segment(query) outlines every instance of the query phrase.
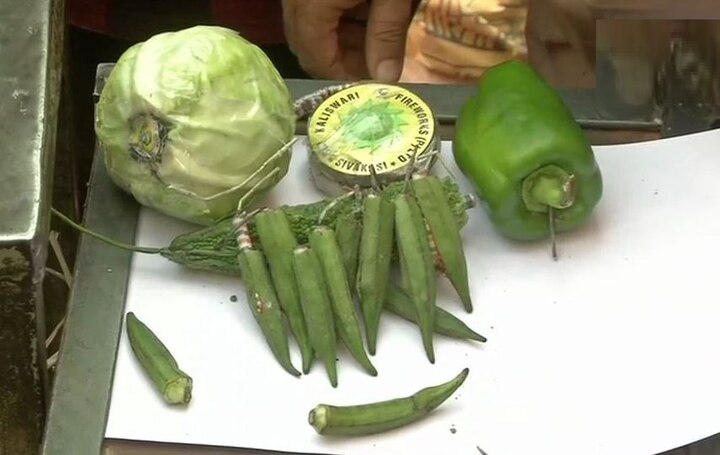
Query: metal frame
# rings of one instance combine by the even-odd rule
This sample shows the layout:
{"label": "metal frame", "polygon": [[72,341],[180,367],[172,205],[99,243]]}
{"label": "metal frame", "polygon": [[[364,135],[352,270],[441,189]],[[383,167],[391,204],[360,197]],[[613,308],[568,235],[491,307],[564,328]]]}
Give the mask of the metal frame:
{"label": "metal frame", "polygon": [[46,365],[43,281],[49,230],[49,207],[52,194],[52,182],[61,81],[64,22],[64,2],[47,0],[0,0],[0,99],[3,107],[0,111],[0,247],[0,454],[27,455],[36,453],[41,440],[48,394],[48,378]]}
{"label": "metal frame", "polygon": [[[262,452],[239,449],[175,446],[171,452],[166,445],[113,441],[106,445],[104,433],[109,408],[115,362],[124,311],[126,286],[130,270],[131,253],[111,247],[87,236],[82,238],[77,262],[65,337],[62,343],[52,405],[41,455],[97,455],[102,452],[116,454],[166,454],[170,453],[245,454]],[[87,227],[123,242],[133,243],[139,210],[136,202],[112,183],[106,173],[101,155],[96,152],[85,218]],[[599,133],[594,143],[610,143],[621,132],[623,140],[660,136],[662,124],[650,114],[645,118],[605,118],[593,102],[593,93],[562,93],[575,116],[589,134]],[[446,127],[445,134],[452,133],[452,124],[461,103],[471,88],[404,84],[426,99]],[[321,81],[289,80],[292,95],[298,97],[327,84]],[[101,91],[105,77],[113,65],[99,65],[96,95]],[[302,124],[297,132],[304,132]]]}

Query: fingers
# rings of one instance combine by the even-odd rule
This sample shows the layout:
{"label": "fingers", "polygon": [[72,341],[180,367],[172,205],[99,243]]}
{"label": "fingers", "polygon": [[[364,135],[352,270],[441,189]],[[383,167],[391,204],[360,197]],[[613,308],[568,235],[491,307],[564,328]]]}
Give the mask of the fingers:
{"label": "fingers", "polygon": [[407,31],[411,20],[412,8],[410,0],[373,0],[370,7],[366,39],[366,49],[367,67],[371,77],[378,80],[388,82],[397,82],[402,72]]}
{"label": "fingers", "polygon": [[355,7],[363,0],[284,0],[283,4],[286,39],[290,48],[297,57],[300,64],[308,73],[317,78],[345,80],[357,78],[354,74],[364,61],[361,57],[362,52],[351,49],[346,49],[341,46],[341,36],[344,44],[352,40],[349,36],[352,30],[340,26],[341,18],[346,11]]}

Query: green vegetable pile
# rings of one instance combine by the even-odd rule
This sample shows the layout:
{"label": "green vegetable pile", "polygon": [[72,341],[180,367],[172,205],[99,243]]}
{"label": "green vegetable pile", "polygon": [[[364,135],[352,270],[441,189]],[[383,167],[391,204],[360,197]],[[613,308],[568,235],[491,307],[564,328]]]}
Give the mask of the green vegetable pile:
{"label": "green vegetable pile", "polygon": [[[416,324],[427,361],[435,363],[434,336],[438,334],[479,342],[488,341],[436,303],[439,275],[449,279],[465,312],[474,311],[461,232],[473,204],[452,178],[441,179],[433,175],[407,175],[404,181],[364,190],[304,205],[245,209],[287,173],[295,124],[293,103],[281,78],[263,52],[231,31],[216,27],[197,27],[179,32],[162,34],[127,50],[111,74],[98,105],[97,131],[111,178],[143,204],[175,217],[208,226],[177,237],[166,248],[147,248],[120,244],[79,226],[56,211],[57,215],[84,232],[127,250],[160,255],[188,268],[242,276],[249,309],[278,365],[293,377],[308,374],[316,360],[322,364],[331,386],[339,386],[337,348],[342,344],[368,375],[379,375],[371,360],[382,341],[381,319],[388,311]],[[493,224],[507,239],[531,241],[555,236],[556,232],[573,230],[588,220],[602,196],[602,177],[588,140],[557,93],[527,64],[514,60],[490,68],[480,80],[476,94],[464,104],[458,120],[453,151],[458,166],[473,183]],[[416,421],[443,403],[466,380],[467,368],[452,380],[403,398],[362,405],[342,407],[320,404],[309,413],[309,422],[320,435],[362,435],[388,430]],[[164,344],[133,314],[128,314],[127,327],[133,351],[168,404],[186,403],[191,399],[192,379],[181,370]],[[296,368],[290,357],[291,337],[298,344],[303,364]]]}
{"label": "green vegetable pile", "polygon": [[[473,206],[472,199],[461,193],[455,181],[450,176],[443,179],[430,175],[392,183],[387,186],[303,205],[257,209],[246,216],[240,215],[176,237],[166,248],[149,248],[122,244],[82,227],[55,210],[56,215],[81,231],[120,248],[147,254],[159,254],[188,268],[241,276],[247,293],[249,308],[277,361],[288,373],[300,376],[300,371],[290,362],[289,349],[290,334],[295,338],[303,357],[302,373],[308,373],[317,355],[325,363],[331,383],[336,387],[335,356],[338,341],[344,344],[359,364],[371,375],[378,374],[367,355],[375,355],[381,313],[390,312],[418,325],[428,359],[434,363],[433,334],[482,342],[487,340],[450,313],[436,306],[436,281],[438,273],[446,276],[455,288],[466,311],[472,311],[467,272],[460,231],[467,221],[467,210]],[[399,268],[401,279],[398,284],[390,280],[393,264]]]}
{"label": "green vegetable pile", "polygon": [[231,30],[212,26],[198,26],[174,32],[161,33],[131,47],[119,59],[108,77],[97,104],[95,129],[109,175],[118,186],[133,195],[138,202],[173,217],[207,226],[234,212],[240,201],[250,204],[278,183],[287,172],[290,159],[289,149],[294,136],[296,123],[293,100],[283,79],[263,51]]}
{"label": "green vegetable pile", "polygon": [[[427,359],[434,364],[433,334],[438,332],[479,341],[486,340],[452,315],[439,309],[436,304],[438,271],[447,276],[460,296],[467,313],[472,310],[464,252],[460,236],[461,228],[440,179],[431,175],[397,183],[400,191],[386,192],[379,189],[364,193],[352,193],[343,197],[355,201],[356,210],[345,211],[330,221],[327,215],[336,208],[332,202],[325,207],[306,234],[307,242],[298,241],[286,212],[281,209],[265,209],[249,214],[239,214],[234,223],[239,248],[238,261],[246,290],[249,307],[278,363],[290,374],[300,376],[301,372],[292,364],[289,353],[289,334],[285,329],[285,317],[302,354],[302,372],[307,374],[316,356],[322,360],[332,386],[337,387],[337,344],[342,343],[361,367],[370,375],[378,374],[367,354],[374,355],[377,347],[381,315],[386,307],[418,324]],[[398,267],[401,277],[398,284],[391,279],[394,264]],[[255,241],[247,224],[253,219],[257,235]]]}

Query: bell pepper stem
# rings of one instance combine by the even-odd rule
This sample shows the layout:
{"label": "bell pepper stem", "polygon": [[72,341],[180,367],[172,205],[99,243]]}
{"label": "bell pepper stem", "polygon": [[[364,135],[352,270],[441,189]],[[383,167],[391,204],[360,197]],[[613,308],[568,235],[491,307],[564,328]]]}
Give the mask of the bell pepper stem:
{"label": "bell pepper stem", "polygon": [[557,245],[556,237],[555,232],[555,217],[554,210],[551,205],[548,209],[548,221],[550,234],[551,244],[551,253],[552,259],[556,261],[558,260]]}
{"label": "bell pepper stem", "polygon": [[527,210],[537,212],[547,212],[549,207],[556,209],[565,209],[571,206],[575,202],[576,188],[576,180],[574,175],[569,173],[557,165],[547,165],[538,169],[525,178],[522,184],[522,197]]}

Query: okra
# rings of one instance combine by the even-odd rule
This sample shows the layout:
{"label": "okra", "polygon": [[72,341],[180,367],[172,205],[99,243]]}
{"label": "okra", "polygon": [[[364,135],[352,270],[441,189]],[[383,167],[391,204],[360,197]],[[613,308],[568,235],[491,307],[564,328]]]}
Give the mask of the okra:
{"label": "okra", "polygon": [[126,314],[126,330],[131,348],[143,369],[167,403],[172,405],[189,403],[192,397],[193,379],[179,368],[177,361],[167,348],[148,326],[138,319],[132,311]]}
{"label": "okra", "polygon": [[245,249],[240,251],[238,260],[240,265],[241,273],[245,284],[248,304],[251,312],[259,326],[274,356],[281,366],[289,373],[295,376],[302,375],[292,364],[289,349],[289,337],[286,329],[282,311],[279,305],[277,296],[275,292],[265,258],[262,252],[252,249]]}
{"label": "okra", "polygon": [[[450,313],[437,306],[434,329],[434,333],[454,338],[471,340],[484,343],[488,340],[483,336],[474,331],[462,321]],[[407,294],[396,286],[391,284],[385,303],[385,309],[390,312],[406,320],[418,324],[418,317],[412,301]]]}
{"label": "okra", "polygon": [[406,397],[366,404],[350,406],[337,406],[322,404],[318,405],[309,412],[308,421],[318,434],[322,435],[343,436],[360,436],[380,433],[401,427],[420,420],[425,417],[442,404],[463,384],[469,373],[469,369],[465,368],[456,377],[442,384],[421,389],[412,395]]}
{"label": "okra", "polygon": [[397,196],[394,202],[395,208],[395,223],[401,275],[403,287],[413,302],[416,310],[424,348],[429,361],[434,364],[433,332],[435,321],[435,314],[437,289],[436,274],[430,246],[425,227],[425,223],[416,200],[411,194],[405,193]]}
{"label": "okra", "polygon": [[245,285],[248,306],[256,322],[259,326],[270,349],[277,361],[286,371],[294,376],[302,375],[293,365],[290,357],[288,336],[283,315],[264,254],[260,251],[253,248],[253,241],[249,233],[247,222],[249,217],[242,213],[236,216],[233,221],[237,236],[236,241],[239,252],[237,259],[241,275]]}
{"label": "okra", "polygon": [[337,240],[342,256],[348,283],[355,283],[358,267],[358,260],[362,226],[362,222],[353,214],[339,216],[335,224],[335,229]]}
{"label": "okra", "polygon": [[412,183],[413,191],[420,207],[436,251],[438,269],[447,277],[458,294],[465,309],[469,314],[473,311],[473,305],[469,288],[467,266],[459,225],[447,200],[441,182],[437,177],[431,175],[414,179]]}
{"label": "okra", "polygon": [[298,244],[286,215],[282,210],[266,210],[255,215],[254,220],[260,245],[268,263],[273,284],[281,307],[287,318],[292,333],[296,340],[301,352],[303,373],[308,374],[314,358],[314,354],[306,326],[293,267],[293,252]]}
{"label": "okra", "polygon": [[336,332],[332,308],[327,287],[319,259],[314,251],[306,245],[295,248],[293,258],[293,263],[303,312],[310,340],[313,348],[323,362],[332,387],[338,387],[336,360]]}
{"label": "okra", "polygon": [[376,351],[377,337],[382,310],[386,295],[390,277],[394,235],[394,210],[392,202],[381,195],[369,194],[364,199],[363,206],[362,231],[358,272],[356,286],[365,325],[369,354],[374,355]]}
{"label": "okra", "polygon": [[343,266],[342,258],[334,231],[326,226],[318,226],[310,234],[310,246],[317,253],[328,288],[336,324],[340,338],[358,363],[372,376],[377,376],[377,371],[370,361],[364,348],[363,339],[359,320],[356,313],[348,281]]}

